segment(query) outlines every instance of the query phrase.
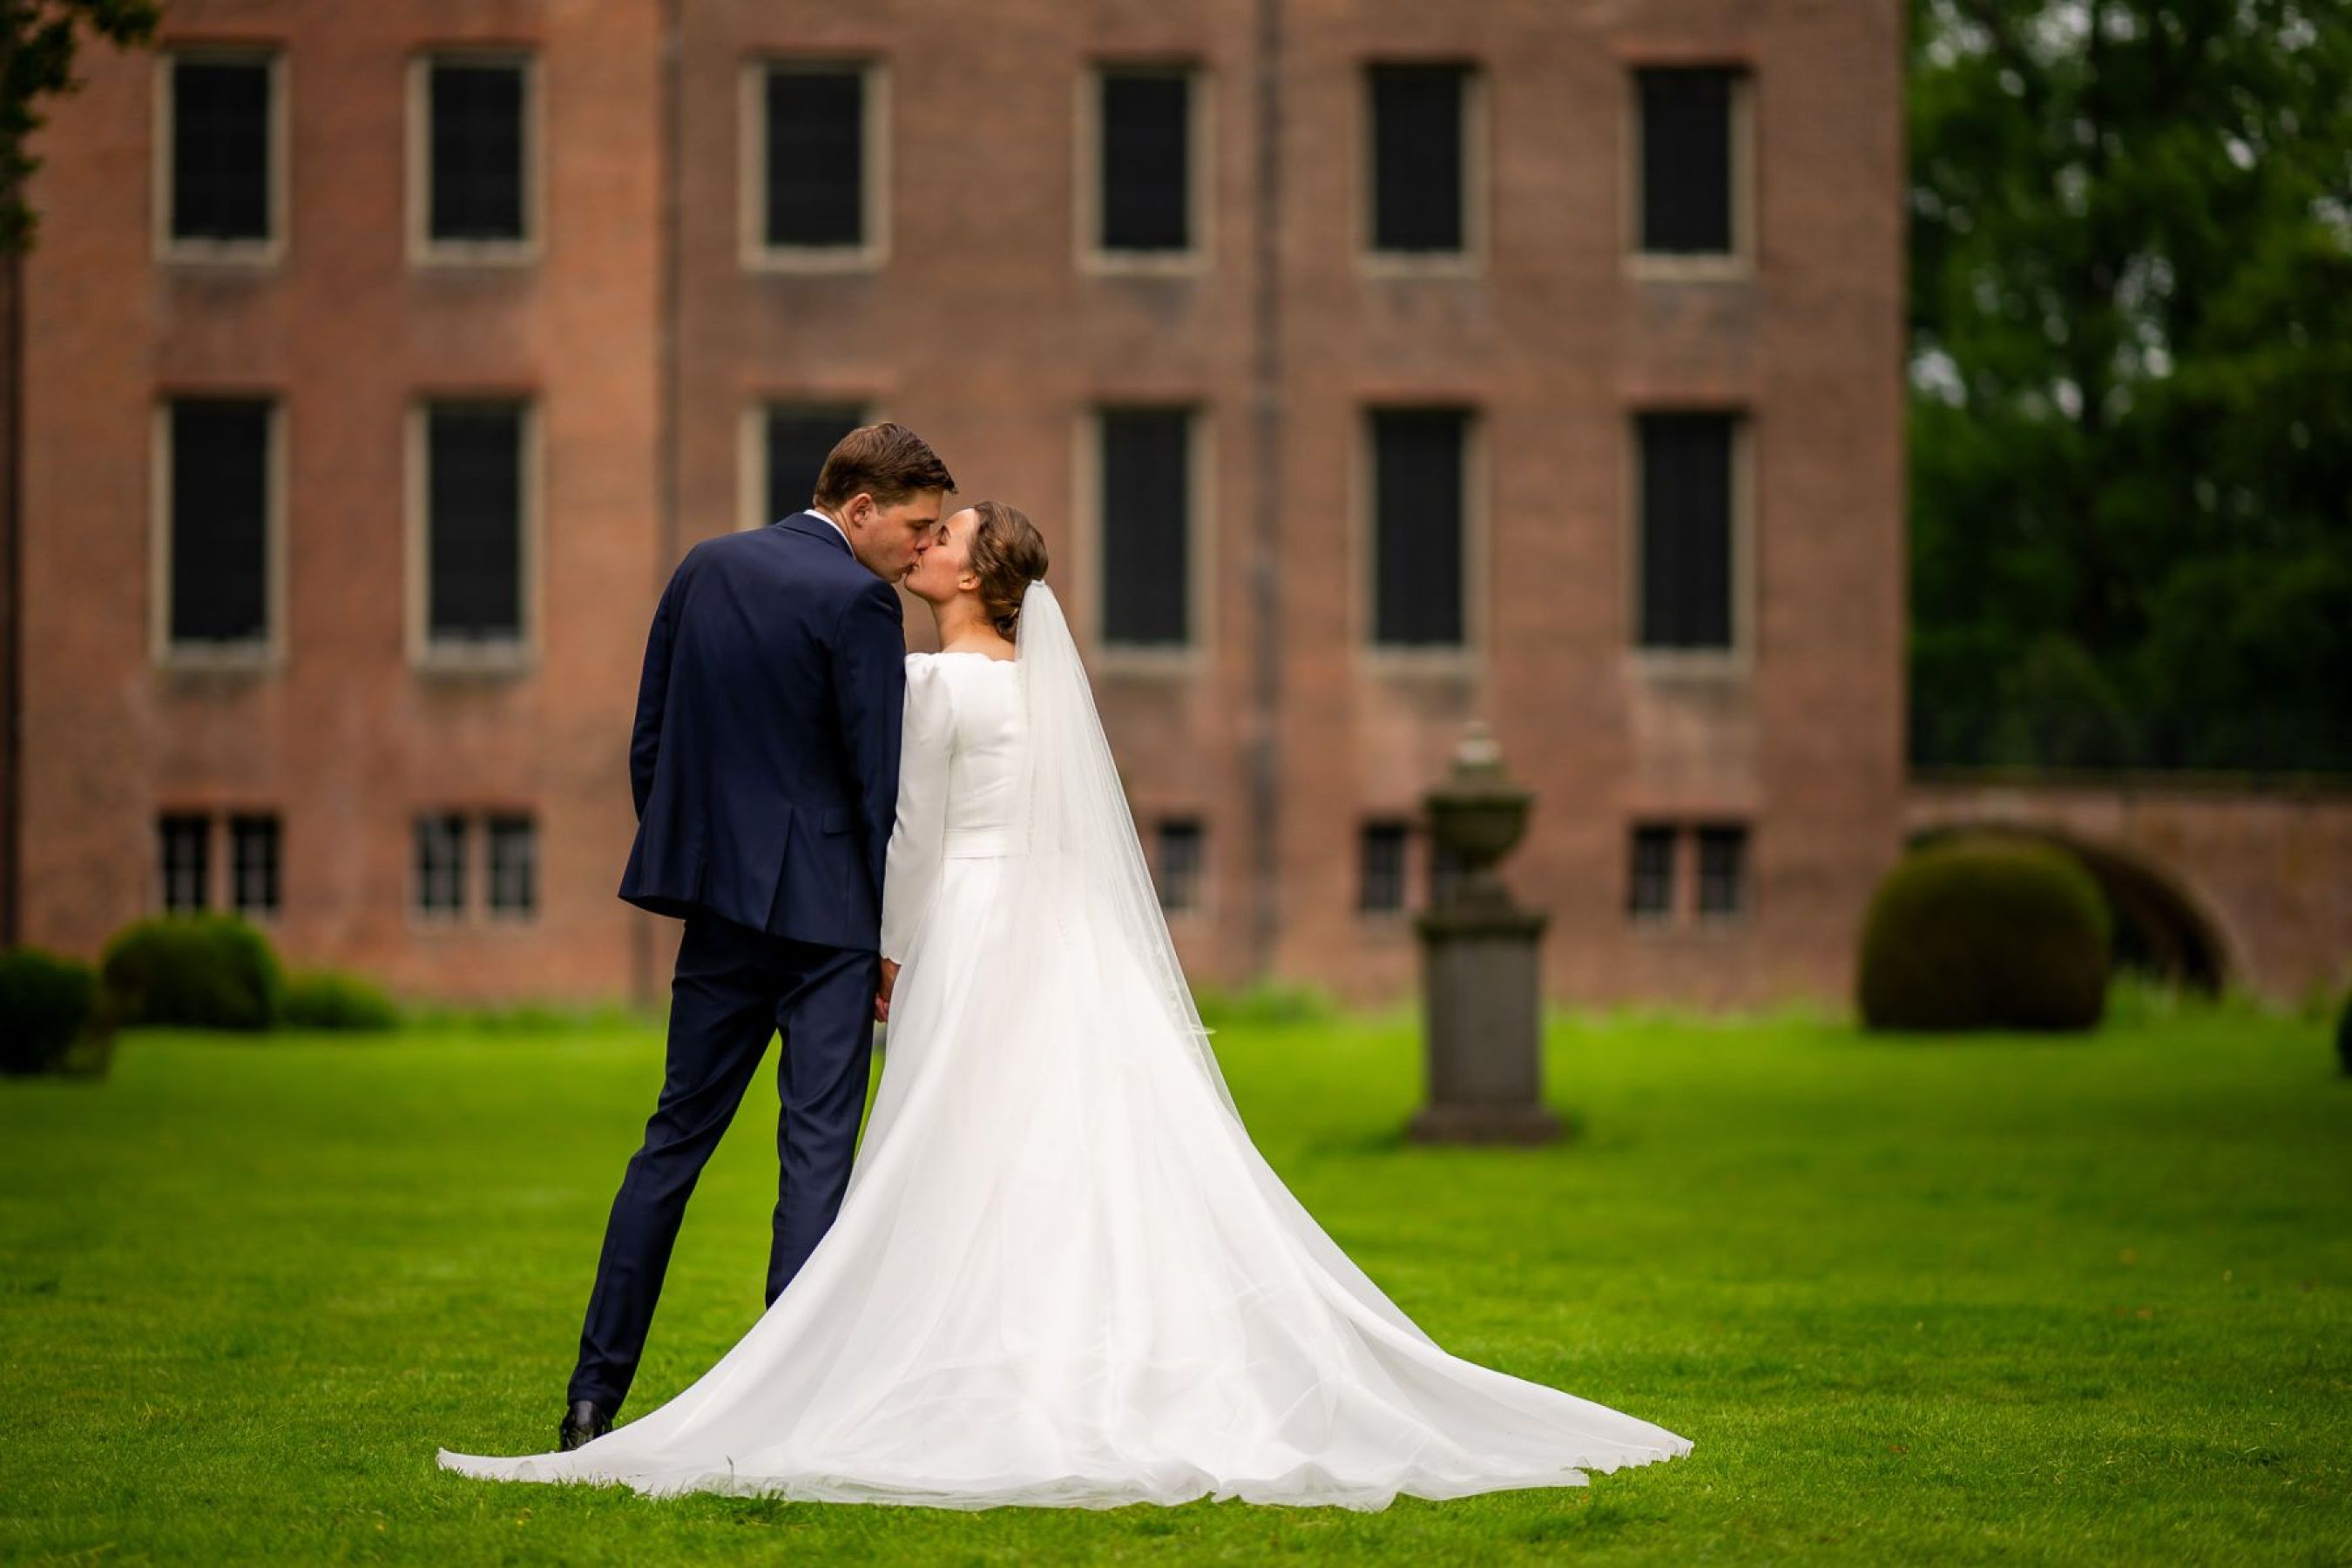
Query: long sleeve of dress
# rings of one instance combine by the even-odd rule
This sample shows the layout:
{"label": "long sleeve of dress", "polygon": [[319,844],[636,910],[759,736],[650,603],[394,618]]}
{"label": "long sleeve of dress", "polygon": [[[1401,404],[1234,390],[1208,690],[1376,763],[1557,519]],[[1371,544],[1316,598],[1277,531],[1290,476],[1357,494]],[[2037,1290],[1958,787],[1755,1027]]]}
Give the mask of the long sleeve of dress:
{"label": "long sleeve of dress", "polygon": [[878,578],[869,580],[843,610],[833,630],[831,666],[843,747],[854,771],[870,889],[878,897],[887,879],[885,838],[892,830],[903,721],[905,652],[900,605],[897,594]]}
{"label": "long sleeve of dress", "polygon": [[881,921],[880,954],[893,961],[902,961],[937,886],[941,863],[953,721],[950,689],[937,661],[925,654],[906,655],[907,678],[896,814],[887,848]]}

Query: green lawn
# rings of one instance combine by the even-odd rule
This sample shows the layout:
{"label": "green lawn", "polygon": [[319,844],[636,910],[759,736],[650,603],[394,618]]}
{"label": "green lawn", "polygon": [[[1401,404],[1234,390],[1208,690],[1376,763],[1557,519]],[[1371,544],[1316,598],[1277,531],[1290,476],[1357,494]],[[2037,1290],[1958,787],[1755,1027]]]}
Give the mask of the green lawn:
{"label": "green lawn", "polygon": [[[1569,1555],[1593,1562],[2352,1561],[2352,1083],[2337,1076],[2326,1026],[2232,1009],[2141,1016],[2086,1040],[1883,1041],[1800,1014],[1734,1022],[1637,1015],[1558,1021],[1548,1058],[1552,1096],[1580,1135],[1545,1152],[1425,1151],[1398,1141],[1419,1084],[1413,1034],[1400,1022],[1234,1024],[1218,1040],[1260,1146],[1337,1238],[1443,1344],[1658,1422],[1696,1440],[1690,1457],[1557,1489],[1356,1513],[1226,1505],[965,1514],[480,1483],[437,1470],[435,1447],[513,1453],[549,1446],[610,1198],[660,1075],[653,1026],[253,1040],[151,1033],[126,1037],[110,1082],[0,1081],[0,1561],[1017,1562],[1339,1558],[1454,1563]],[[756,1089],[694,1202],[627,1416],[688,1384],[758,1316],[773,1174],[772,1088]]]}

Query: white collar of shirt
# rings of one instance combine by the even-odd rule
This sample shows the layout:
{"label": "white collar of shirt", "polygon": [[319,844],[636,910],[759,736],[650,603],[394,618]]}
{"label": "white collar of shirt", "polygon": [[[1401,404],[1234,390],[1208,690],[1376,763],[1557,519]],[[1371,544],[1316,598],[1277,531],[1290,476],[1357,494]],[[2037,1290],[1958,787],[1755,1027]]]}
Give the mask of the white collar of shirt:
{"label": "white collar of shirt", "polygon": [[839,523],[819,510],[809,508],[810,515],[815,515],[834,528],[842,538],[845,545],[850,543],[847,535]]}

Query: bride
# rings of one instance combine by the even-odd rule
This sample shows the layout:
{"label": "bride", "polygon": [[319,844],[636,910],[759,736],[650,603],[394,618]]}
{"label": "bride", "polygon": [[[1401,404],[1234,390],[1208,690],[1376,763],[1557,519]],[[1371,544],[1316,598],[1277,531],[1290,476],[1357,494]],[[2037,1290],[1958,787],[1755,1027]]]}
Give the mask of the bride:
{"label": "bride", "polygon": [[1690,1439],[1599,1404],[1456,1358],[1441,1349],[1349,1260],[1260,1157],[1234,1109],[1177,963],[1076,650],[1045,574],[1044,542],[1017,509],[988,501],[952,515],[905,584],[934,610],[943,651],[908,656],[900,796],[887,862],[878,1015],[890,1026],[882,1077],[838,1217],[786,1289],[707,1373],[660,1407],[570,1450],[500,1458],[439,1450],[442,1467],[492,1479],[621,1483],[652,1495],[695,1491],[937,1506],[1174,1504],[1202,1497],[1380,1510],[1401,1493],[1437,1500],[1502,1489],[1586,1485],[1589,1475],[1689,1453]]}

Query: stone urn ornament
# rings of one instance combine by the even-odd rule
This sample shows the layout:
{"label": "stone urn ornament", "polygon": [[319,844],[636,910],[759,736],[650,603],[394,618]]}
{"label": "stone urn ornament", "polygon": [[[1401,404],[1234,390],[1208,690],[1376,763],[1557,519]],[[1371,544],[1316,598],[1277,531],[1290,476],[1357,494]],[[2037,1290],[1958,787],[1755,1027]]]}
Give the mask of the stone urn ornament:
{"label": "stone urn ornament", "polygon": [[1557,1140],[1563,1133],[1559,1119],[1541,1103],[1539,942],[1549,917],[1516,905],[1496,868],[1524,834],[1534,796],[1506,773],[1497,744],[1483,722],[1472,722],[1458,746],[1448,775],[1423,797],[1429,832],[1456,873],[1415,923],[1423,949],[1423,1000],[1428,1100],[1410,1123],[1408,1135],[1418,1142],[1539,1143]]}
{"label": "stone urn ornament", "polygon": [[1451,773],[1442,784],[1425,795],[1423,802],[1433,839],[1454,860],[1458,877],[1446,902],[1451,910],[1510,908],[1510,899],[1496,869],[1497,863],[1521,839],[1533,799],[1532,792],[1511,782],[1502,766],[1500,749],[1483,722],[1472,721],[1456,750]]}

